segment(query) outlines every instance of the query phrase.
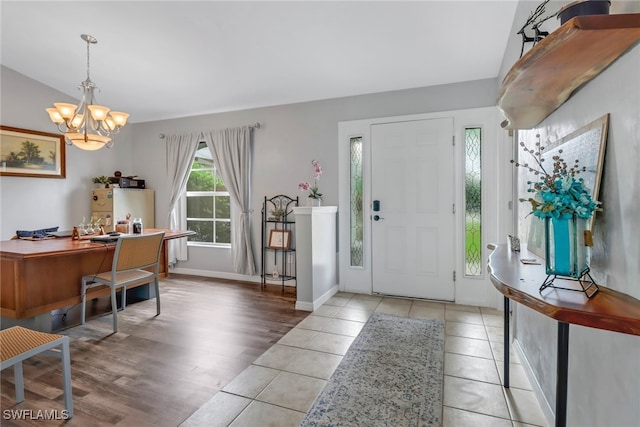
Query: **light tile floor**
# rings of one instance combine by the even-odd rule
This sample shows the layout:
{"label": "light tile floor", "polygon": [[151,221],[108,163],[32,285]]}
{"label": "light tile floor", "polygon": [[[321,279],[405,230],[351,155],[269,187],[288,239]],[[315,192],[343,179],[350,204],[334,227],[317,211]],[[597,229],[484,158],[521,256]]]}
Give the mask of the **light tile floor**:
{"label": "light tile floor", "polygon": [[346,293],[338,293],[300,323],[184,422],[181,426],[275,426],[279,427],[298,426],[315,399],[370,316],[376,311],[404,316],[445,320],[444,406],[443,427],[485,426],[504,427],[548,426],[516,354],[512,352],[510,358],[510,389],[501,386],[503,371],[503,312],[488,308],[396,298]]}

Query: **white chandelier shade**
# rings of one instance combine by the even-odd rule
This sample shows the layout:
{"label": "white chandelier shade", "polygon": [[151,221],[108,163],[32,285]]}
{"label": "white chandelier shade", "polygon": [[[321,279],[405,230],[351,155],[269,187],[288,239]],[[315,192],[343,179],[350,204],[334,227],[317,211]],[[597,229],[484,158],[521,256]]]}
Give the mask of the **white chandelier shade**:
{"label": "white chandelier shade", "polygon": [[56,124],[60,132],[64,133],[68,144],[72,144],[84,150],[93,151],[105,146],[109,148],[113,145],[112,136],[118,134],[121,128],[126,125],[129,114],[123,112],[111,111],[108,107],[95,104],[94,90],[98,87],[90,79],[89,53],[90,45],[98,42],[93,36],[84,34],[80,37],[87,42],[87,78],[78,86],[82,91],[82,100],[79,105],[64,103],[54,103],[52,107],[46,109],[52,122]]}

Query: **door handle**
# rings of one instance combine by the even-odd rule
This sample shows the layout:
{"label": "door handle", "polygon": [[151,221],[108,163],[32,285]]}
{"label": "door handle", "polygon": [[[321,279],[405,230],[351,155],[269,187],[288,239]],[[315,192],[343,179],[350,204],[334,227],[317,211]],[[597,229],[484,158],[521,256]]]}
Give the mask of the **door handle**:
{"label": "door handle", "polygon": [[385,218],[378,216],[380,215],[374,215],[373,217],[374,221],[384,220],[383,219]]}

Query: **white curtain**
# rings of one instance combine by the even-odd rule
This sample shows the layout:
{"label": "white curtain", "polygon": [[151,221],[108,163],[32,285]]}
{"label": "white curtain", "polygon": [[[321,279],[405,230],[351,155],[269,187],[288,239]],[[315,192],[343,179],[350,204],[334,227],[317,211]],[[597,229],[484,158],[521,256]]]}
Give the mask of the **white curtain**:
{"label": "white curtain", "polygon": [[[187,183],[192,162],[198,147],[199,143],[202,139],[200,133],[188,133],[190,134],[174,135],[167,136],[166,147],[166,167],[168,175],[171,181],[169,189],[170,193],[169,211],[168,224],[170,229],[178,230],[186,229],[186,213],[184,207],[184,203],[180,202],[181,197],[184,193]],[[187,238],[168,240],[168,261],[170,265],[174,265],[177,260],[187,260]]]}
{"label": "white curtain", "polygon": [[204,138],[210,150],[215,164],[218,168],[220,175],[230,194],[230,198],[233,205],[232,214],[232,257],[234,265],[234,270],[238,273],[251,275],[255,274],[256,270],[252,246],[250,228],[250,218],[251,144],[251,134],[252,128],[248,126],[207,132]]}

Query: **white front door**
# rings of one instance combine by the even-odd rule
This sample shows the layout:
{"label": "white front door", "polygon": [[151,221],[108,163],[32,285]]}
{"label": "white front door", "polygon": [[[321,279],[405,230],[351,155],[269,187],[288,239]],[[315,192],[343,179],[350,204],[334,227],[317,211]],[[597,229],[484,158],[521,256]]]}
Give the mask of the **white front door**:
{"label": "white front door", "polygon": [[371,194],[372,206],[371,245],[372,289],[374,293],[450,301],[454,301],[454,206],[455,200],[454,187],[453,117],[420,120],[371,125]]}

